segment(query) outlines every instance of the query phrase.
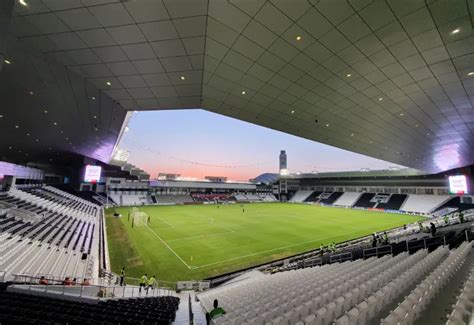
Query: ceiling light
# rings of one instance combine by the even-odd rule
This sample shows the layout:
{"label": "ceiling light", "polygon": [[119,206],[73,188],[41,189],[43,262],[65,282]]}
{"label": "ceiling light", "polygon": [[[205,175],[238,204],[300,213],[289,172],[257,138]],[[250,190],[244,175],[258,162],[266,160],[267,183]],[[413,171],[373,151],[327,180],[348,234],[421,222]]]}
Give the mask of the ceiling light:
{"label": "ceiling light", "polygon": [[0,115],[0,118],[3,118],[3,115]]}
{"label": "ceiling light", "polygon": [[14,127],[18,129],[20,127],[18,125],[14,125],[16,126]]}
{"label": "ceiling light", "polygon": [[54,125],[57,126],[57,122],[53,122]]}
{"label": "ceiling light", "polygon": [[95,128],[95,131],[98,131],[98,128]]}
{"label": "ceiling light", "polygon": [[372,140],[368,142],[371,144],[374,142]]}
{"label": "ceiling light", "polygon": [[244,91],[241,92],[243,96],[244,95],[247,93]]}
{"label": "ceiling light", "polygon": [[326,127],[329,127],[330,125],[331,124],[326,124]]}
{"label": "ceiling light", "polygon": [[98,117],[94,115],[93,118],[96,119]]}
{"label": "ceiling light", "polygon": [[34,95],[34,92],[32,91],[29,92],[30,95]]}
{"label": "ceiling light", "polygon": [[91,98],[92,100],[96,100],[96,97],[92,96]]}
{"label": "ceiling light", "polygon": [[10,61],[6,59],[3,61],[7,64],[11,64],[11,61]]}
{"label": "ceiling light", "polygon": [[62,130],[59,132],[62,134],[65,132]]}
{"label": "ceiling light", "polygon": [[35,142],[39,142],[39,139],[35,139]]}
{"label": "ceiling light", "polygon": [[26,136],[30,136],[30,133],[26,133]]}
{"label": "ceiling light", "polygon": [[25,0],[18,0],[19,3],[24,6],[27,7],[28,5]]}
{"label": "ceiling light", "polygon": [[25,156],[28,156],[30,154],[26,153],[25,152]]}
{"label": "ceiling light", "polygon": [[9,146],[10,151],[12,148],[12,146]]}
{"label": "ceiling light", "polygon": [[52,148],[50,147],[48,147],[48,150],[52,150]]}
{"label": "ceiling light", "polygon": [[294,114],[296,112],[293,110],[292,109],[291,114]]}
{"label": "ceiling light", "polygon": [[303,38],[299,35],[297,37],[296,35],[296,40],[299,41]]}
{"label": "ceiling light", "polygon": [[54,160],[51,158],[48,160],[51,162]]}
{"label": "ceiling light", "polygon": [[106,85],[111,86],[111,82],[108,81],[107,80]]}
{"label": "ceiling light", "polygon": [[380,101],[382,101],[384,99],[381,97],[377,99]]}
{"label": "ceiling light", "polygon": [[473,76],[474,75],[474,71],[467,73],[468,76]]}
{"label": "ceiling light", "polygon": [[404,116],[404,113],[400,113],[400,116]]}
{"label": "ceiling light", "polygon": [[48,112],[48,110],[44,110],[44,113],[47,114]]}
{"label": "ceiling light", "polygon": [[185,76],[181,76],[180,78],[181,80],[185,80],[187,78]]}
{"label": "ceiling light", "polygon": [[347,77],[351,77],[352,75],[350,73],[345,76]]}
{"label": "ceiling light", "polygon": [[354,133],[351,133],[351,137],[354,136]]}
{"label": "ceiling light", "polygon": [[67,137],[64,139],[69,140],[69,138]]}
{"label": "ceiling light", "polygon": [[455,28],[457,29],[452,30],[450,34],[453,35],[454,35],[460,32],[462,30],[459,28]]}
{"label": "ceiling light", "polygon": [[428,136],[431,134],[429,133],[425,134]]}
{"label": "ceiling light", "polygon": [[415,127],[419,127],[418,123],[417,125],[416,123]]}

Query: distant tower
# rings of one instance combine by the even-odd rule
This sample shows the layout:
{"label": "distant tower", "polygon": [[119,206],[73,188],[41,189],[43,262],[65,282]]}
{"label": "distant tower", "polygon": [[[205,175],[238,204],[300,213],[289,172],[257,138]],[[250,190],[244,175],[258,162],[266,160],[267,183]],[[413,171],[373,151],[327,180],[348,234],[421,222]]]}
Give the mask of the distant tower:
{"label": "distant tower", "polygon": [[287,170],[287,157],[285,149],[280,151],[279,160],[279,168],[280,174],[285,173]]}

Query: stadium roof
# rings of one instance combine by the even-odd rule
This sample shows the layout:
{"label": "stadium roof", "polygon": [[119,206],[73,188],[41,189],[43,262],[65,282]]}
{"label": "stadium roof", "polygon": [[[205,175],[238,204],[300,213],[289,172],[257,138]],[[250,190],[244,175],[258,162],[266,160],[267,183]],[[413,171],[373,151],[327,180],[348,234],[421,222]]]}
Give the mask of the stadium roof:
{"label": "stadium roof", "polygon": [[0,77],[1,120],[0,147],[3,159],[21,161],[50,152],[74,152],[108,162],[123,127],[126,111],[187,108],[200,108],[395,163],[432,172],[449,169],[474,163],[474,148],[471,144],[474,127],[474,61],[473,2],[463,0],[414,1],[410,0],[252,0],[144,0],[140,1],[112,0],[25,0],[26,6],[12,0],[2,1],[2,11],[11,18],[9,33],[5,33],[5,24],[0,26],[0,52],[3,37],[8,36],[4,52],[9,64],[4,64]]}
{"label": "stadium roof", "polygon": [[284,176],[281,177],[289,179],[294,178],[298,179],[303,178],[348,178],[371,177],[397,177],[420,176],[427,175],[427,174],[417,169],[403,168],[404,169],[374,170],[346,171],[334,172],[297,173]]}

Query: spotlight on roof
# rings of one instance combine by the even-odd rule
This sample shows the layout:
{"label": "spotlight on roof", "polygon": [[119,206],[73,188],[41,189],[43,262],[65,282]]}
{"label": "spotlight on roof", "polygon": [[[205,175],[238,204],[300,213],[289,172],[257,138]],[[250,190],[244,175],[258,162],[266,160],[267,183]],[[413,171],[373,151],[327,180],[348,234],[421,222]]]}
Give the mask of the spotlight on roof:
{"label": "spotlight on roof", "polygon": [[6,59],[4,61],[5,64],[11,64],[11,61],[10,61]]}
{"label": "spotlight on roof", "polygon": [[185,76],[181,76],[180,78],[181,80],[185,80],[187,78]]}
{"label": "spotlight on roof", "polygon": [[22,5],[26,7],[28,6],[28,3],[24,0],[18,0],[18,2]]}
{"label": "spotlight on roof", "polygon": [[474,71],[467,73],[468,76],[474,76]]}
{"label": "spotlight on roof", "polygon": [[452,35],[454,35],[460,32],[462,30],[459,28],[457,28],[453,30],[449,33]]}
{"label": "spotlight on roof", "polygon": [[107,86],[111,86],[111,82],[107,81],[106,84]]}
{"label": "spotlight on roof", "polygon": [[348,78],[352,76],[349,72],[346,76],[347,78],[348,76]]}
{"label": "spotlight on roof", "polygon": [[241,92],[243,96],[244,95],[247,93],[244,91]]}
{"label": "spotlight on roof", "polygon": [[297,37],[296,35],[296,40],[299,41],[303,38],[299,35]]}

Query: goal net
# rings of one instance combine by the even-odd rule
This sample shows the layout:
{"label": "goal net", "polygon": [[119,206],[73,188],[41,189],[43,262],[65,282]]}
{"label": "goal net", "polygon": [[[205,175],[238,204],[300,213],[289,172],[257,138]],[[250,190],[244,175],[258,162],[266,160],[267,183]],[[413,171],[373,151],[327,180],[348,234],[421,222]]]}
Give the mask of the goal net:
{"label": "goal net", "polygon": [[132,208],[131,215],[131,220],[133,225],[136,226],[140,226],[147,225],[148,221],[148,215],[137,208]]}

